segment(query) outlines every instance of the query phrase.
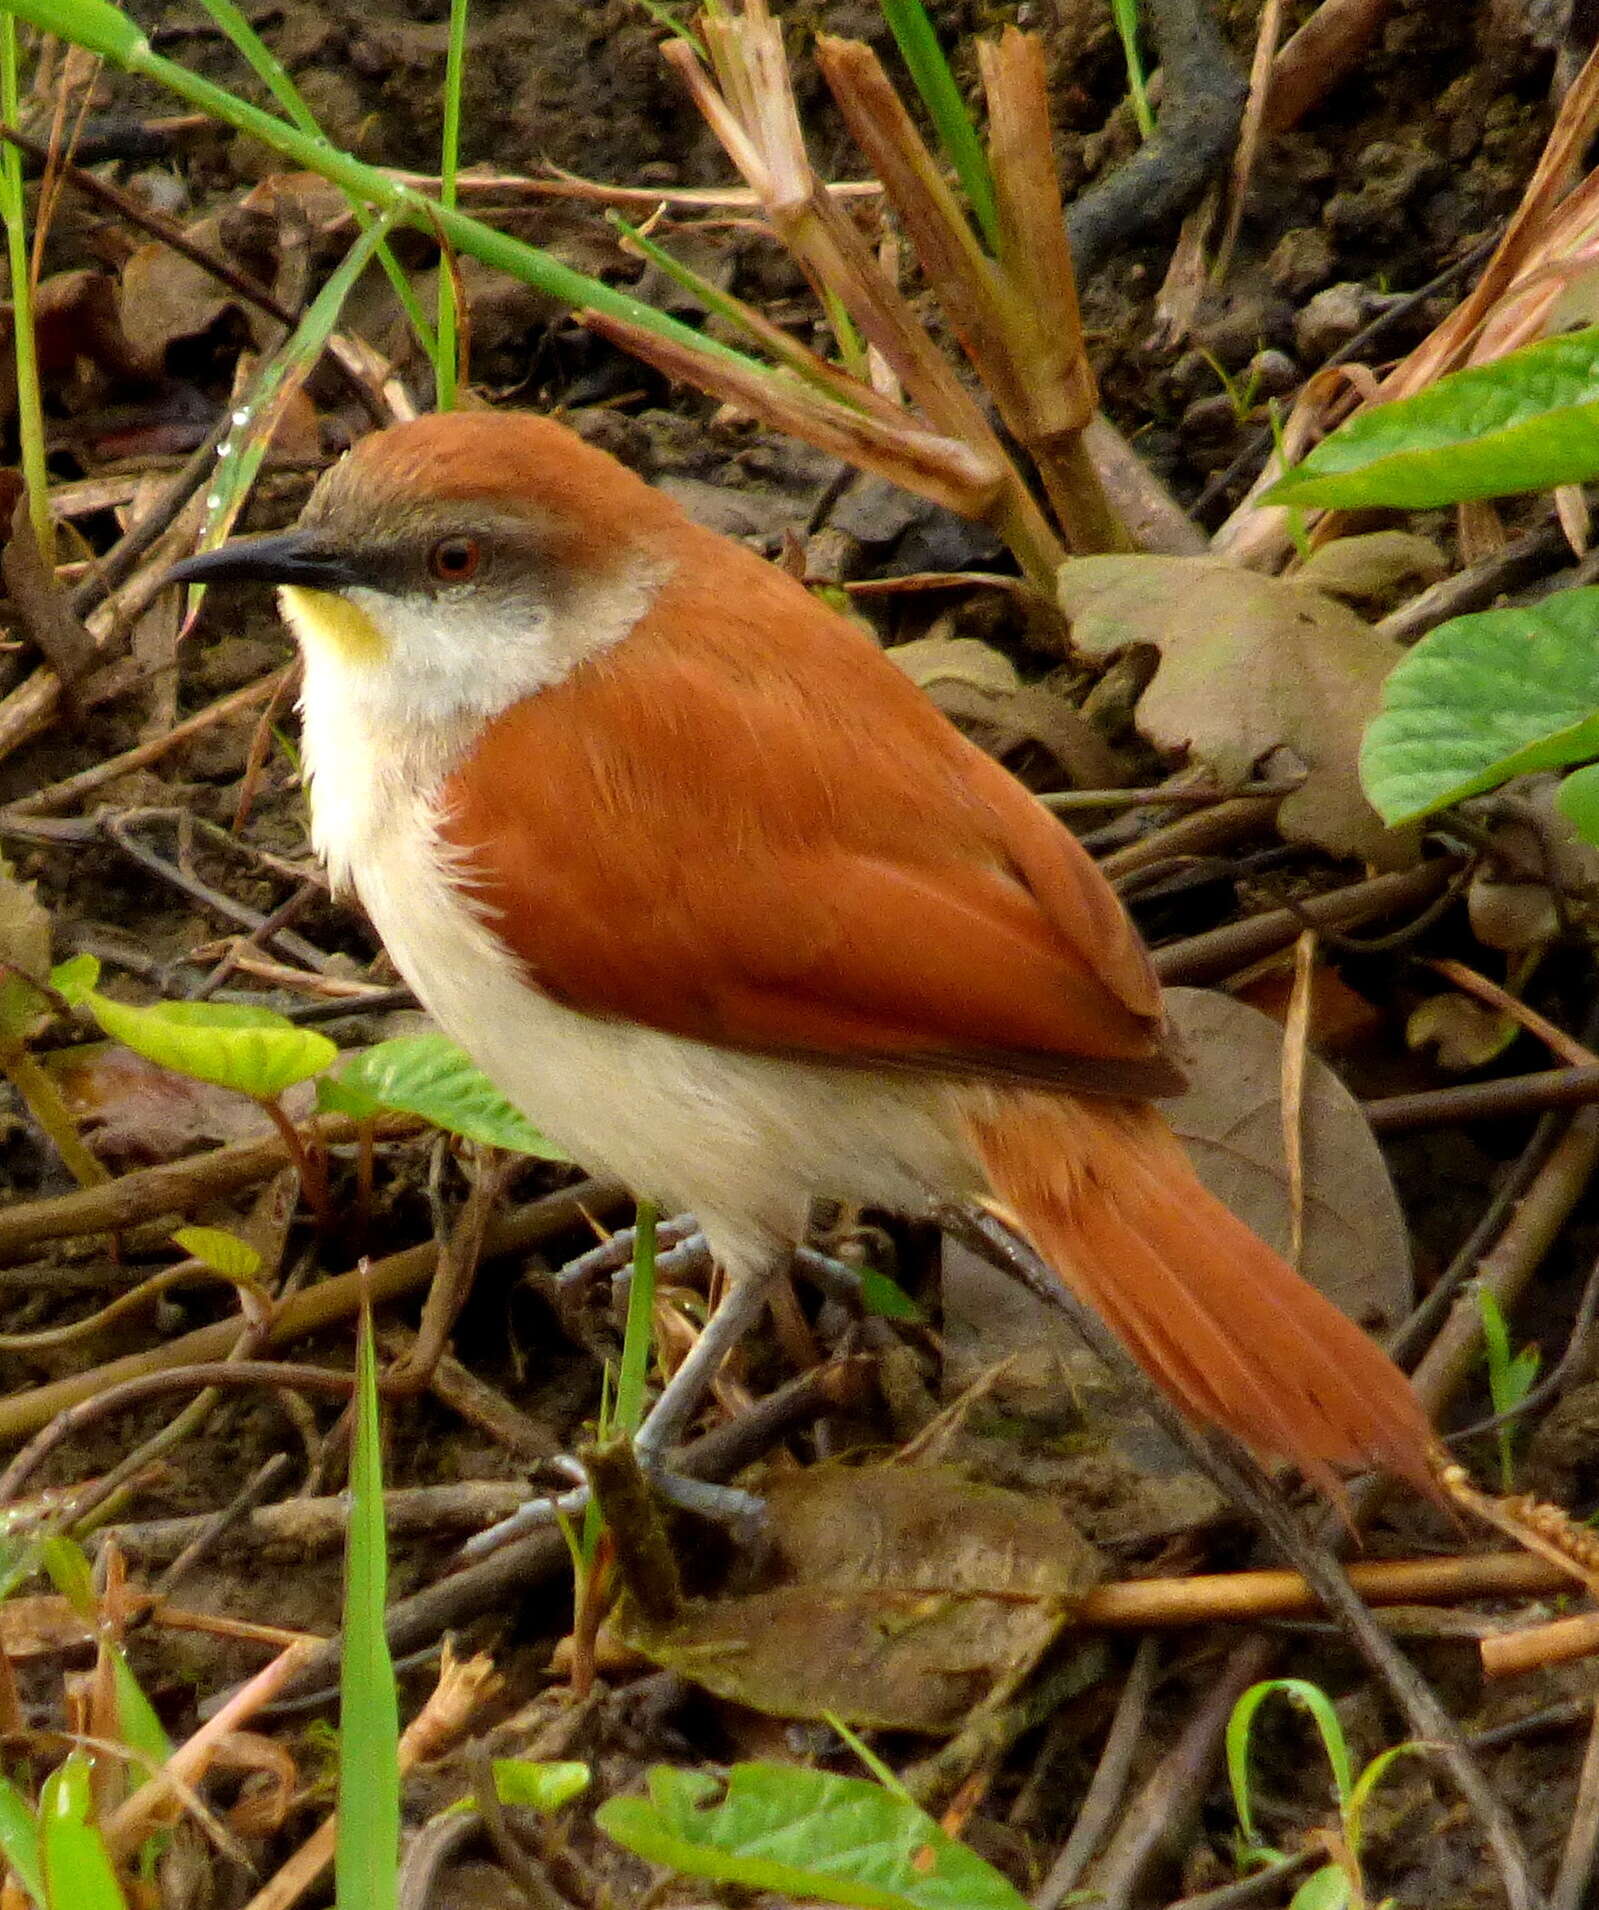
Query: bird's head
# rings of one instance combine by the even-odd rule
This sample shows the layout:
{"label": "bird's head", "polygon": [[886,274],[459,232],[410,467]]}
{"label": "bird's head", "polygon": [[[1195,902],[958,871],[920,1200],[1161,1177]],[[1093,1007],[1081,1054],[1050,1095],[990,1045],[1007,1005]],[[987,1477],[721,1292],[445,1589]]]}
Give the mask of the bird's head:
{"label": "bird's head", "polygon": [[283,610],[306,655],[308,696],[325,689],[393,720],[414,724],[465,716],[486,717],[565,677],[574,667],[627,636],[675,565],[674,544],[688,529],[677,508],[611,458],[552,421],[526,414],[467,412],[425,418],[370,435],[319,480],[296,527],[284,533],[235,539],[174,566],[171,581],[214,583],[258,581],[278,586]]}

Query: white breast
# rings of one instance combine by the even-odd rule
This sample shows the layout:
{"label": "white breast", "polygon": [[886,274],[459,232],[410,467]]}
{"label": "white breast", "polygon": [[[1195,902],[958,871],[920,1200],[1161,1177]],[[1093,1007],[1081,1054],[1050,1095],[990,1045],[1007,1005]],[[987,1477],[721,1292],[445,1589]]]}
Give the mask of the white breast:
{"label": "white breast", "polygon": [[740,1053],[630,1024],[582,1015],[539,994],[454,879],[438,831],[437,793],[458,750],[439,740],[378,748],[360,732],[359,706],[325,678],[329,660],[307,656],[304,739],[316,843],[338,881],[352,881],[396,965],[432,1015],[529,1119],[590,1171],[613,1175],[671,1211],[694,1210],[729,1271],[754,1271],[802,1234],[809,1201],[825,1194],[908,1211],[924,1205],[927,1190],[964,1191],[981,1184],[947,1109],[948,1089],[908,1076],[882,1075]]}

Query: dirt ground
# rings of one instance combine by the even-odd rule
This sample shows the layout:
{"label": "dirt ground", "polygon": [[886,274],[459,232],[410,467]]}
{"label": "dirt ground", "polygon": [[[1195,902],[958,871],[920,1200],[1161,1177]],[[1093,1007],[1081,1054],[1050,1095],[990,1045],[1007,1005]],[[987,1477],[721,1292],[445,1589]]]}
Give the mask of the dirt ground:
{"label": "dirt ground", "polygon": [[[1243,498],[1270,444],[1262,413],[1382,318],[1363,363],[1399,358],[1446,314],[1525,189],[1583,34],[1582,10],[1400,0],[1331,95],[1261,148],[1230,269],[1174,344],[1157,307],[1180,222],[1128,232],[1081,287],[1106,412],[1207,533]],[[968,1483],[1022,1493],[1068,1518],[1117,1580],[1268,1563],[1270,1549],[1067,1352],[991,1386],[934,1437],[940,1414],[988,1359],[943,1338],[950,1271],[926,1229],[843,1212],[826,1238],[835,1254],[884,1266],[923,1304],[925,1324],[898,1326],[801,1285],[807,1332],[854,1377],[738,1456],[738,1480],[758,1491],[825,1462],[860,1464],[922,1439]],[[258,701],[4,847],[49,915],[55,959],[89,951],[128,999],[192,992],[238,934],[301,894],[291,925],[326,983],[395,983],[360,911],[311,884],[291,711]],[[774,555],[806,532],[841,579],[994,568],[1001,554],[991,534],[736,418],[621,355],[528,291],[468,266],[475,385],[495,403],[557,409],[704,519]],[[435,1490],[393,1540],[393,1598],[448,1584],[461,1540],[529,1480],[548,1491],[592,1424],[622,1316],[602,1281],[576,1294],[556,1274],[629,1213],[611,1194],[593,1214],[553,1207],[516,1249],[486,1259],[433,1388],[385,1407],[388,1484]],[[498,1756],[581,1757],[595,1769],[594,1799],[636,1785],[644,1765],[776,1756],[856,1768],[824,1724],[771,1718],[617,1646],[584,1696],[557,1651],[574,1615],[565,1549],[546,1535],[499,1585],[470,1592],[400,1641],[407,1714],[433,1689],[445,1630],[457,1655],[490,1652],[504,1688],[473,1727]],[[630,0],[483,1],[474,11],[463,111],[463,164],[659,188],[728,183],[732,170],[659,57],[660,27]],[[1396,1706],[1343,1637],[1317,1617],[1165,1633],[1112,1836],[1111,1902],[1160,1905],[1230,1884],[1236,1823],[1220,1767],[1203,1759],[1166,1824],[1143,1787],[1168,1752],[1252,1665],[1315,1680],[1334,1697],[1358,1763],[1407,1735]],[[345,1460],[337,1400],[272,1390],[226,1391],[201,1428],[166,1451],[157,1438],[187,1399],[168,1392],[74,1426],[34,1467],[26,1489],[77,1488],[142,1455],[88,1543],[102,1559],[114,1534],[135,1587],[154,1585],[208,1515],[250,1489],[289,1507],[340,1491]],[[1007,1663],[999,1649],[935,1730],[881,1729],[873,1739],[1023,1892],[1037,1891],[1078,1817],[1140,1643],[1135,1633],[1070,1633],[1048,1645],[996,1752],[958,1737]],[[148,331],[136,369],[75,341],[47,389],[55,475],[62,483],[178,468],[227,399],[238,355],[261,340],[241,303],[171,272],[123,320]],[[1399,1610],[1393,1629],[1462,1729],[1543,1879],[1553,1876],[1572,1820],[1595,1674],[1585,1661],[1485,1683],[1476,1646],[1507,1615],[1540,1616],[1527,1599]],[[0,1405],[237,1316],[229,1286],[177,1285],[84,1337],[28,1342],[87,1317],[173,1259],[168,1208],[126,1222],[114,1253],[103,1230],[0,1244]],[[426,172],[436,163],[447,6],[284,0],[251,13],[333,140],[375,163]],[[292,651],[264,594],[208,611],[192,637],[150,628],[117,692],[51,725],[0,760],[0,805],[15,805],[287,665]],[[290,1215],[279,1179],[236,1182],[185,1211],[260,1243],[285,1292],[413,1248],[458,1224],[471,1164],[416,1133],[380,1142],[372,1201],[357,1201],[355,1148],[335,1147],[332,1222]],[[326,1682],[253,1721],[293,1759],[287,1783],[246,1761],[207,1792],[236,1829],[232,1857],[186,1826],[163,1861],[151,1904],[241,1907],[326,1809],[333,1743]],[[1015,20],[1045,36],[1062,178],[1069,197],[1090,193],[1136,150],[1119,43],[1101,0],[980,1],[930,9],[969,86],[972,35]],[[338,1532],[289,1513],[275,1534],[240,1516],[162,1589],[183,1610],[333,1636],[343,1588]],[[272,1134],[254,1107],[105,1062],[57,1027],[60,1079],[100,1158],[119,1176]],[[1372,1801],[1363,1856],[1374,1901],[1452,1910],[1504,1900],[1476,1821],[1429,1757],[1400,1760]],[[1423,1295],[1514,1176],[1547,1158],[1529,1115],[1384,1137]],[[242,205],[277,163],[246,137],[188,128],[157,158],[104,161],[101,173],[284,285],[276,209]],[[1150,942],[1172,946],[1267,906],[1359,880],[1360,868],[1282,843],[1269,820],[1130,898]],[[873,598],[866,608],[884,642],[977,638],[1034,684],[1084,699],[1135,785],[1167,771],[1126,715],[1137,686],[1042,655],[1005,595]],[[1362,1100],[1449,1080],[1403,1033],[1422,990],[1404,949],[1338,951],[1339,983],[1368,1010],[1328,1057]],[[175,1738],[264,1661],[260,1643],[135,1619],[126,1637],[134,1669]],[[681,257],[785,324],[809,325],[803,278],[749,218],[699,218],[670,235]],[[1518,1446],[1517,1484],[1586,1517],[1599,1499],[1595,1386],[1586,1363]],[[503,195],[485,217],[695,319],[697,301],[624,252],[594,207]],[[1256,1802],[1269,1841],[1293,1851],[1330,1823],[1328,1783],[1300,1718],[1262,1720]],[[870,0],[779,7],[798,52],[799,108],[824,175],[864,171],[803,49],[815,28],[893,48]],[[594,1832],[586,1800],[559,1834],[523,1831],[556,1889],[574,1904],[645,1902],[650,1873]],[[320,368],[298,451],[268,468],[250,525],[287,523],[319,465],[368,425],[347,383]],[[1559,1362],[1599,1240],[1599,1214],[1574,1205],[1512,1327]],[[397,997],[370,1008],[235,969],[217,995],[291,1009],[349,1048],[417,1026]],[[126,272],[143,234],[69,193],[50,228],[44,273]],[[74,1181],[14,1101],[0,1103],[0,1183],[14,1215],[71,1194]],[[89,1660],[86,1642],[12,1651],[23,1722],[44,1743]],[[459,1910],[506,1910],[527,1900],[491,1839],[453,1855],[425,1900]],[[167,57],[238,86],[238,61],[197,5],[134,7]],[[1370,1524],[1366,1557],[1463,1550],[1453,1518],[1400,1494]],[[426,377],[381,274],[358,286],[349,317],[427,406]],[[982,720],[968,698],[968,724],[1041,791],[1069,782],[1047,725]],[[1532,999],[1565,1028],[1583,1031],[1594,1007],[1588,948],[1568,941],[1543,963]],[[692,1589],[725,1591],[755,1570],[689,1520],[677,1528]],[[411,1829],[477,1781],[463,1750],[428,1768],[407,1793]],[[741,1378],[757,1402],[793,1377],[792,1336],[763,1337]],[[272,1357],[346,1366],[354,1329],[347,1315]],[[514,1216],[565,1187],[569,1170],[527,1162],[502,1196]],[[173,112],[158,88],[116,80],[103,109],[144,119]],[[1260,8],[1229,0],[1220,20],[1239,73],[1247,71]],[[308,221],[299,270],[313,282],[346,245]],[[1429,932],[1430,954],[1480,954],[1459,908]],[[126,496],[76,519],[88,551],[111,545]],[[1081,820],[1091,847],[1123,847],[1133,833],[1105,811]],[[20,644],[0,653],[0,693],[20,683],[37,659]],[[417,1326],[418,1290],[381,1311],[386,1332]],[[426,241],[397,242],[422,285],[436,268]],[[1488,1411],[1480,1376],[1453,1410],[1462,1426]],[[1545,499],[1506,510],[1512,533],[1544,521]],[[1413,520],[1455,554],[1452,518]],[[1502,1072],[1543,1067],[1525,1040]],[[676,1883],[666,1900],[704,1901],[709,1889]],[[1465,1452],[1490,1477],[1490,1438]]]}

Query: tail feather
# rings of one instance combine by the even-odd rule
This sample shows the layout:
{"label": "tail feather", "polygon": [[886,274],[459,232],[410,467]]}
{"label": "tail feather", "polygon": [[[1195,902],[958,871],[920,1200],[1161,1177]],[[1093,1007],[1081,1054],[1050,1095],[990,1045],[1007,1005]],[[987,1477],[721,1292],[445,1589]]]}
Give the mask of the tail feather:
{"label": "tail feather", "polygon": [[1431,1491],[1431,1429],[1408,1382],[1376,1344],[1202,1187],[1177,1137],[1154,1109],[1125,1103],[1075,1101],[1013,1093],[966,1117],[971,1139],[996,1195],[1017,1214],[1028,1237],[1074,1292],[1101,1314],[1152,1379],[1191,1417],[1221,1427],[1258,1452],[1291,1460],[1323,1489],[1336,1491],[1336,1469],[1388,1469]]}

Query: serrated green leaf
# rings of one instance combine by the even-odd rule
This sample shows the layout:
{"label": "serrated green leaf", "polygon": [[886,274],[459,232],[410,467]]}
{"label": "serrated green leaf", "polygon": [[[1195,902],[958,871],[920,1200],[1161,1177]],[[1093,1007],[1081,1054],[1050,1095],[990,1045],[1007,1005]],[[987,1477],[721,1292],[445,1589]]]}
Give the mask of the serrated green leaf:
{"label": "serrated green leaf", "polygon": [[88,993],[98,985],[102,965],[94,955],[85,952],[74,956],[58,964],[50,971],[49,984],[69,1006],[75,1006],[86,998]]}
{"label": "serrated green leaf", "polygon": [[101,1833],[88,1819],[92,1800],[88,1759],[76,1750],[44,1781],[39,1812],[41,1857],[47,1900],[53,1910],[126,1910],[126,1904]]}
{"label": "serrated green leaf", "polygon": [[260,1271],[262,1255],[240,1236],[225,1229],[200,1226],[188,1226],[174,1231],[171,1238],[190,1256],[227,1279],[249,1281]]}
{"label": "serrated green leaf", "polygon": [[0,1854],[39,1910],[44,1910],[46,1899],[38,1822],[31,1804],[9,1780],[0,1775]]}
{"label": "serrated green leaf", "polygon": [[1361,752],[1361,775],[1368,798],[1389,823],[1408,821],[1496,786],[1514,775],[1556,768],[1599,755],[1599,587],[1565,591],[1531,607],[1490,611],[1453,619],[1422,639],[1393,670],[1384,686],[1381,710],[1367,729]]}
{"label": "serrated green leaf", "polygon": [[130,1006],[91,991],[84,999],[104,1032],[149,1060],[182,1075],[267,1100],[326,1068],[338,1056],[335,1044],[316,1031],[299,1028],[282,1015],[249,1005],[206,1002],[160,1001],[145,1007]]}
{"label": "serrated green leaf", "polygon": [[335,1089],[368,1096],[373,1104],[367,1113],[383,1108],[418,1115],[444,1130],[481,1143],[554,1161],[568,1158],[507,1101],[461,1049],[441,1034],[430,1033],[384,1041],[353,1056],[335,1079]]}
{"label": "serrated green leaf", "polygon": [[1415,395],[1359,413],[1317,447],[1265,494],[1264,502],[1300,506],[1425,508],[1587,481],[1599,469],[1599,328],[1587,328],[1528,346],[1490,364],[1450,374]]}
{"label": "serrated green leaf", "polygon": [[885,1910],[1024,1910],[1025,1901],[991,1865],[949,1836],[927,1814],[872,1782],[788,1766],[751,1763],[733,1766],[719,1801],[714,1780],[701,1773],[656,1766],[649,1773],[649,1798],[612,1798],[595,1815],[599,1828],[639,1856],[689,1874],[763,1891]]}

